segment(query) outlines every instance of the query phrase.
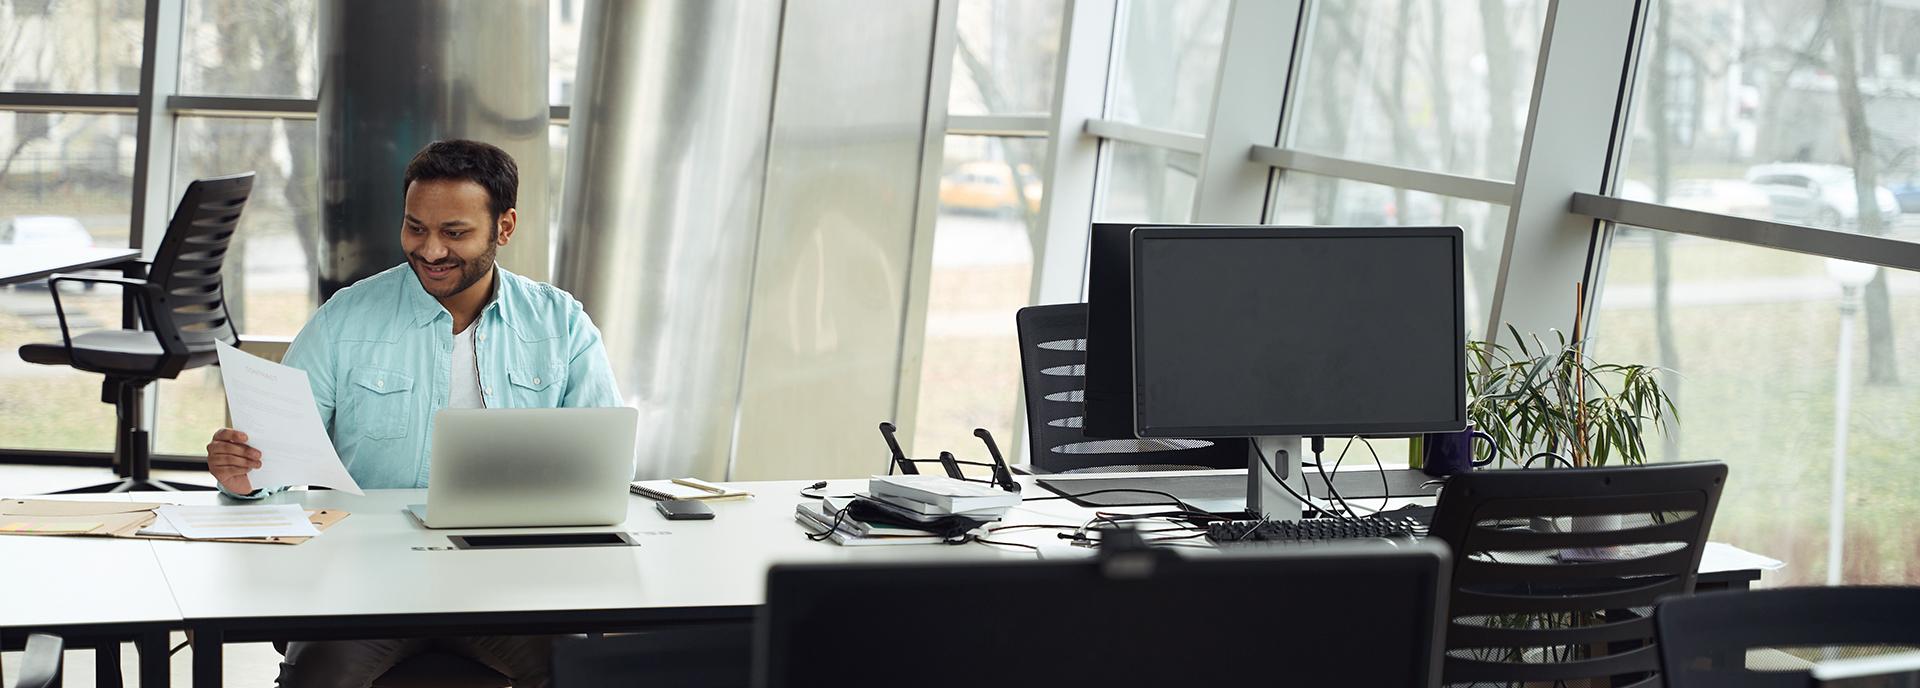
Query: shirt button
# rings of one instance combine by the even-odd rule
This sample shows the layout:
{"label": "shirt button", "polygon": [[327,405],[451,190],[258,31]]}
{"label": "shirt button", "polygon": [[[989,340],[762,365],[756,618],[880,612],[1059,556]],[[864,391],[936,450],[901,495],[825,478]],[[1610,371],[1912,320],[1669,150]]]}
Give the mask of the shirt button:
{"label": "shirt button", "polygon": [[485,394],[491,396],[493,393],[490,386],[484,389]]}
{"label": "shirt button", "polygon": [[541,384],[541,381],[539,377],[535,377],[532,381],[533,384],[537,385]]}
{"label": "shirt button", "polygon": [[477,334],[476,337],[477,341],[484,342],[485,336],[484,334]]}
{"label": "shirt button", "polygon": [[378,379],[375,383],[376,388],[384,388],[384,379]]}

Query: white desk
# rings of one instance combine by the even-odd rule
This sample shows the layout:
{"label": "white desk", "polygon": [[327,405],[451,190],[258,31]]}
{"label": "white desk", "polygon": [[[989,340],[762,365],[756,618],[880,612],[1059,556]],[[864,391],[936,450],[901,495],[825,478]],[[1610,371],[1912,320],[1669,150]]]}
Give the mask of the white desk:
{"label": "white desk", "polygon": [[[32,581],[44,590],[32,601],[0,603],[0,628],[80,627],[131,622],[168,623],[194,632],[194,684],[219,686],[223,642],[423,635],[537,634],[629,630],[663,625],[750,621],[763,600],[767,568],[777,563],[1001,558],[1032,559],[1034,551],[985,545],[844,547],[808,540],[792,515],[805,481],[730,483],[757,494],[753,499],[715,502],[712,521],[665,521],[647,498],[629,497],[628,520],[617,529],[631,533],[640,546],[455,551],[446,537],[451,534],[606,531],[612,528],[426,530],[404,512],[405,505],[425,502],[425,490],[376,490],[361,498],[337,491],[299,491],[276,495],[267,501],[343,509],[352,514],[317,538],[296,546],[176,541],[110,540],[0,536],[0,562],[33,558],[45,563],[14,571],[0,566],[0,590],[19,590]],[[1084,523],[1092,511],[1055,499],[1025,503],[1011,511],[1003,525]],[[1055,537],[1058,530],[1030,529],[995,533],[992,539],[1035,545],[1050,559],[1092,555]],[[218,493],[139,493],[134,499],[189,504],[218,504]],[[1701,583],[1721,578],[1738,588],[1759,575],[1758,570],[1720,570],[1703,560]],[[832,482],[826,493],[843,494],[864,488],[864,479]],[[148,608],[117,607],[113,601],[140,598],[161,601]],[[1053,496],[1022,476],[1028,498]],[[129,579],[146,586],[136,595],[125,588]]]}
{"label": "white desk", "polygon": [[[95,655],[99,676],[119,677],[119,641],[132,639],[138,643],[142,686],[165,685],[167,673],[166,632],[182,626],[183,620],[149,540],[42,536],[6,536],[0,543],[0,627],[59,633],[72,647],[94,646],[107,649]],[[65,495],[42,498],[121,501],[129,498],[125,495]],[[24,637],[25,633],[0,633],[12,641]]]}
{"label": "white desk", "polygon": [[[451,534],[606,531],[613,528],[425,529],[403,511],[407,505],[425,502],[425,490],[372,490],[363,498],[336,491],[288,492],[266,501],[347,510],[351,515],[313,540],[293,546],[155,540],[151,545],[194,639],[194,685],[219,685],[220,643],[238,641],[427,635],[527,634],[629,630],[651,625],[750,620],[764,596],[766,570],[775,563],[978,558],[1034,558],[1034,552],[975,544],[956,546],[843,547],[808,540],[792,515],[806,481],[735,484],[757,493],[753,499],[714,502],[715,520],[667,522],[646,498],[629,497],[628,520],[617,529],[632,533],[639,546],[453,551],[447,538]],[[218,504],[216,493],[140,494],[140,498],[186,504]],[[1047,510],[1021,509],[1039,521],[1075,506],[1043,501]],[[1027,541],[1054,539],[1051,533],[1028,532]],[[854,490],[864,481],[841,481],[832,487]],[[1060,551],[1085,551],[1062,544]]]}
{"label": "white desk", "polygon": [[121,248],[75,248],[61,249],[0,246],[0,286],[35,281],[56,273],[93,269],[106,269],[119,268],[141,256],[140,250]]}

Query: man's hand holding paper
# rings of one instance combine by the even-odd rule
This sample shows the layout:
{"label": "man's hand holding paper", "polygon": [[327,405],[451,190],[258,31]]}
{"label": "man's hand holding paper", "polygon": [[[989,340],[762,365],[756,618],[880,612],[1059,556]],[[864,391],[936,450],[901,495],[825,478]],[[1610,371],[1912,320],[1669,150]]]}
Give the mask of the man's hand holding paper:
{"label": "man's hand holding paper", "polygon": [[210,470],[229,491],[244,494],[256,488],[289,485],[320,485],[359,495],[363,492],[344,467],[322,423],[306,372],[263,359],[222,343],[217,349],[233,428],[217,431],[208,447]]}

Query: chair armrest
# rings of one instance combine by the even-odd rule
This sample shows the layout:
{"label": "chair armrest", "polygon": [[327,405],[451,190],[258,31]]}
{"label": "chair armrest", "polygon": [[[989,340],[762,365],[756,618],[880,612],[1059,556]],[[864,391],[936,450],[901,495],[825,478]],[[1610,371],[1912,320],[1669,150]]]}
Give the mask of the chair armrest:
{"label": "chair armrest", "polygon": [[64,649],[64,642],[59,636],[35,633],[28,636],[17,679],[13,688],[47,688],[58,685],[61,671],[62,653]]}
{"label": "chair armrest", "polygon": [[60,282],[101,283],[117,284],[134,291],[136,295],[135,304],[144,324],[152,322],[152,285],[146,280],[120,277],[81,275],[61,273],[49,276],[47,280],[48,288],[55,302],[57,319],[60,326],[64,344],[71,356],[72,339],[62,303],[58,286]]}

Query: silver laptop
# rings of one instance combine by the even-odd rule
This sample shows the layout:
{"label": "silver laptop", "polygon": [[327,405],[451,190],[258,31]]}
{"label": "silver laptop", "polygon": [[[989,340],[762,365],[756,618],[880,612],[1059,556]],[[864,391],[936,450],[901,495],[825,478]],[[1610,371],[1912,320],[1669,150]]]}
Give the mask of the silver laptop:
{"label": "silver laptop", "polygon": [[625,520],[633,471],[638,411],[632,408],[514,409],[444,409],[435,413],[427,504],[407,507],[428,528],[454,528],[612,525]]}

